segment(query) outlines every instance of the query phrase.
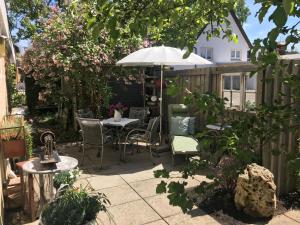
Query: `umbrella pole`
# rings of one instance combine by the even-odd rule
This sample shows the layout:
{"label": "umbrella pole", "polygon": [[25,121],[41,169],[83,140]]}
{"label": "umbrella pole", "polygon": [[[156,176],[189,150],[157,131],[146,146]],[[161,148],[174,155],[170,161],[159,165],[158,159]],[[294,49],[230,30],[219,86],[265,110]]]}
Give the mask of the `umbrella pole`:
{"label": "umbrella pole", "polygon": [[162,120],[163,112],[162,108],[163,104],[162,99],[163,101],[163,92],[162,94],[163,88],[163,65],[161,65],[161,76],[160,80],[161,78],[160,85],[160,144],[162,144]]}

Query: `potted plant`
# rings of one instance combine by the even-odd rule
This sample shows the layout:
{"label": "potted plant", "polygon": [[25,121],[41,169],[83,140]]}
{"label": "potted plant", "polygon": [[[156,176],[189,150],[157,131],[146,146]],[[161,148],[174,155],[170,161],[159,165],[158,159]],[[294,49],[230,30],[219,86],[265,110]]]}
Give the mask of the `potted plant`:
{"label": "potted plant", "polygon": [[68,185],[69,187],[73,187],[73,185],[77,179],[77,176],[78,178],[80,172],[78,168],[73,170],[68,171],[64,171],[56,174],[55,175],[53,179],[53,185],[56,190],[57,190],[64,185]]}
{"label": "potted plant", "polygon": [[123,112],[127,111],[128,109],[128,107],[119,102],[120,103],[110,105],[109,110],[109,116],[112,117],[112,116],[114,117],[114,121],[118,122],[121,121],[122,116]]}
{"label": "potted plant", "polygon": [[[24,121],[22,117],[8,117],[8,118],[2,121],[0,125],[1,129],[0,130],[0,140],[2,141],[2,145],[4,153],[4,156],[8,158],[18,157],[27,155],[29,158],[32,154],[32,144],[31,127]],[[27,148],[27,153],[26,151]]]}
{"label": "potted plant", "polygon": [[46,205],[41,214],[40,219],[40,224],[45,225],[89,225],[94,224],[98,212],[103,211],[107,212],[106,206],[109,202],[106,196],[101,193],[97,193],[91,194],[86,191],[86,189],[81,188],[77,189],[69,188],[64,190],[63,194],[59,196],[53,201]]}

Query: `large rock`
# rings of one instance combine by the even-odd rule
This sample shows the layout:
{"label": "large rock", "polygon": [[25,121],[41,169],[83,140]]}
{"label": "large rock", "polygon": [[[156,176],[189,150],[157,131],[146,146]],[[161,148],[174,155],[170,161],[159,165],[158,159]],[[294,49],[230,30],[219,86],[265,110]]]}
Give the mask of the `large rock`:
{"label": "large rock", "polygon": [[242,210],[247,214],[256,217],[269,217],[273,215],[276,208],[276,186],[274,182],[274,177],[272,173],[267,169],[254,163],[249,165],[248,165],[243,174],[240,174],[237,181],[236,191],[234,200],[237,209]]}

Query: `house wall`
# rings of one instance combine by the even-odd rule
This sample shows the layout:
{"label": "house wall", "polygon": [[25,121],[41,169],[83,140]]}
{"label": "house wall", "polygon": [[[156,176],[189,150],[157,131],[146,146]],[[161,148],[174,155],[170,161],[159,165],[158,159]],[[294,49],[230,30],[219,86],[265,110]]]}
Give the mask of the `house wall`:
{"label": "house wall", "polygon": [[[0,37],[0,121],[2,121],[3,117],[8,114],[8,98],[7,94],[6,73],[6,63],[10,62],[15,64],[15,55],[12,40],[10,34],[7,17],[6,5],[4,0],[0,0],[0,35],[3,37]],[[5,178],[4,175],[4,162],[3,153],[1,147],[1,141],[0,143],[0,225],[4,225],[4,204],[2,184],[3,184]]]}
{"label": "house wall", "polygon": [[249,49],[249,47],[241,32],[232,16],[233,15],[229,15],[229,20],[231,23],[230,27],[231,26],[233,33],[237,34],[238,38],[238,42],[236,45],[233,41],[229,41],[227,38],[225,39],[214,37],[209,40],[206,40],[205,30],[206,31],[207,31],[212,28],[209,26],[206,27],[204,32],[200,35],[195,46],[197,50],[197,54],[200,55],[200,48],[203,47],[213,48],[213,59],[212,61],[216,63],[223,63],[232,62],[231,59],[231,50],[241,50],[241,61],[247,61],[247,53]]}
{"label": "house wall", "polygon": [[[5,68],[6,54],[5,41],[0,39],[0,121],[2,121],[3,117],[7,114],[8,110],[8,101],[7,92],[6,77]],[[0,225],[3,225],[4,211],[4,203],[2,186],[4,177],[4,161],[2,157],[2,153],[1,146],[0,144]]]}
{"label": "house wall", "polygon": [[0,41],[0,121],[2,120],[5,115],[7,115],[8,111],[8,104],[7,89],[6,81],[5,62],[5,45],[4,40]]}

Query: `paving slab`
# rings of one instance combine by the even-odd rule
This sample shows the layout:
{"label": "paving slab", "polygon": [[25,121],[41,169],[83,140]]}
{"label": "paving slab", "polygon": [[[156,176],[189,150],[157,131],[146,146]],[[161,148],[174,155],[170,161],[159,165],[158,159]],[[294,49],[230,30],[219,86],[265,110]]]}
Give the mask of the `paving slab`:
{"label": "paving slab", "polygon": [[300,222],[294,221],[296,220],[291,219],[284,215],[281,215],[277,216],[271,219],[267,224],[270,225],[299,225],[300,223]]}
{"label": "paving slab", "polygon": [[157,178],[152,178],[154,179],[149,179],[147,180],[130,183],[130,186],[143,198],[157,195],[156,192],[156,188],[159,183],[165,179]]}
{"label": "paving slab", "polygon": [[163,165],[159,165],[154,167],[153,168],[141,170],[135,170],[131,169],[127,171],[122,172],[120,175],[125,181],[129,183],[134,182],[150,179],[154,178],[154,171],[157,170],[164,168],[161,166]]}
{"label": "paving slab", "polygon": [[195,209],[186,214],[181,213],[179,214],[167,217],[164,218],[169,225],[192,225],[201,224],[210,225],[219,225],[220,223],[218,222],[206,213],[203,211],[199,209]]}
{"label": "paving slab", "polygon": [[88,181],[95,190],[104,189],[104,188],[120,186],[121,185],[126,184],[124,180],[118,175],[96,175],[87,179]]}
{"label": "paving slab", "polygon": [[167,194],[162,194],[154,196],[146,198],[145,197],[145,201],[162,217],[166,217],[177,214],[182,212],[181,208],[177,206],[173,206],[169,204],[169,199],[167,198]]}
{"label": "paving slab", "polygon": [[299,222],[300,224],[300,210],[292,210],[287,212],[285,214],[283,214],[289,218],[293,219]]}
{"label": "paving slab", "polygon": [[111,215],[111,220],[110,217],[103,212],[99,213],[97,218],[98,224],[103,225],[109,225],[113,224],[120,225],[140,225],[160,220],[161,218],[149,205],[142,200],[139,200],[131,202],[111,207],[108,210]]}
{"label": "paving slab", "polygon": [[107,188],[99,190],[99,192],[104,193],[107,197],[109,200],[111,204],[109,207],[110,207],[121,204],[137,200],[140,200],[141,198],[129,185],[125,184],[120,186],[109,188]]}
{"label": "paving slab", "polygon": [[74,184],[74,186],[77,188],[81,188],[79,187],[83,188],[87,187],[91,188],[91,186],[87,180],[88,179],[81,179],[77,180]]}
{"label": "paving slab", "polygon": [[161,219],[162,220],[159,220],[152,222],[144,224],[142,225],[168,225],[165,221]]}

